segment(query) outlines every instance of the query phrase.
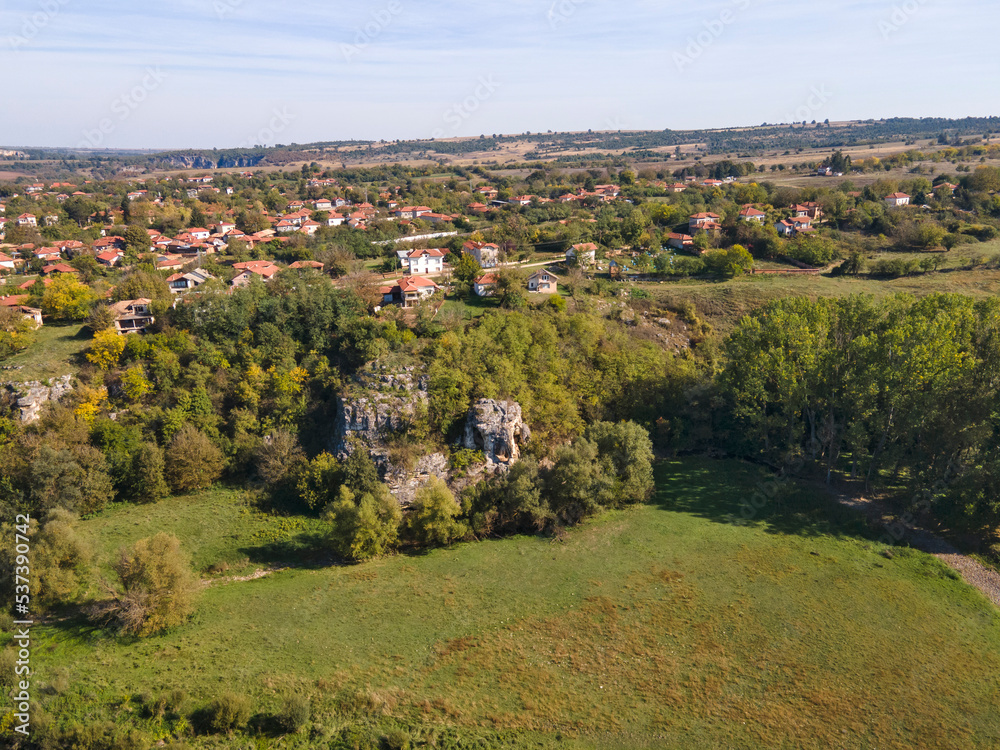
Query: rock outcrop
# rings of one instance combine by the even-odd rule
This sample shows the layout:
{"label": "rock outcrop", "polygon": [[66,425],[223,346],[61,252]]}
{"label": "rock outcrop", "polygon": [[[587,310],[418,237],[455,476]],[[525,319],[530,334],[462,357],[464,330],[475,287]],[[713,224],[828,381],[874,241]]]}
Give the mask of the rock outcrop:
{"label": "rock outcrop", "polygon": [[428,378],[413,367],[393,369],[376,365],[363,373],[347,388],[338,400],[333,449],[338,458],[346,458],[354,448],[354,438],[369,452],[384,482],[388,485],[395,498],[404,506],[412,503],[417,490],[433,475],[446,480],[448,473],[448,457],[442,453],[426,454],[408,465],[394,462],[390,445],[392,436],[405,430],[428,406]]}
{"label": "rock outcrop", "polygon": [[470,410],[466,423],[462,444],[464,448],[483,451],[486,459],[487,469],[493,470],[504,467],[508,467],[520,459],[520,446],[525,445],[530,441],[530,428],[523,420],[521,406],[515,402],[484,399],[476,402]]}
{"label": "rock outcrop", "polygon": [[7,383],[1,384],[17,399],[16,406],[19,419],[26,424],[36,421],[44,404],[50,401],[58,401],[73,389],[72,381],[73,375],[66,375],[51,381],[50,385],[37,381],[32,381],[21,383]]}

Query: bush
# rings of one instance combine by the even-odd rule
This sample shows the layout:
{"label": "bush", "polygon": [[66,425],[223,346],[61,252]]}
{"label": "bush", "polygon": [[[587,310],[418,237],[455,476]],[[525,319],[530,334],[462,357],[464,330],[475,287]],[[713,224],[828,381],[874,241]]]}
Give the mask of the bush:
{"label": "bush", "polygon": [[304,729],[310,718],[311,710],[309,702],[305,697],[293,695],[286,698],[281,709],[275,718],[279,727],[287,733],[294,733]]}
{"label": "bush", "polygon": [[15,650],[11,648],[5,648],[0,653],[0,686],[5,688],[13,686],[16,681],[16,672],[15,674],[17,656]]}
{"label": "bush", "polygon": [[223,457],[221,452],[208,437],[192,425],[186,423],[178,431],[171,442],[167,455],[165,470],[165,476],[170,487],[177,493],[207,488],[220,476],[223,468]]}
{"label": "bush", "polygon": [[224,732],[228,733],[245,727],[251,715],[251,706],[248,698],[231,692],[227,692],[214,699],[208,706],[206,710],[207,727],[214,732],[220,733]]}
{"label": "bush", "polygon": [[342,557],[359,562],[383,555],[397,545],[402,514],[399,505],[384,485],[378,485],[375,494],[365,494],[357,497],[347,485],[341,486],[339,499],[328,508],[324,516],[332,525],[330,537],[333,548]]}
{"label": "bush", "polygon": [[114,624],[121,632],[132,635],[145,636],[181,624],[193,610],[196,583],[187,561],[181,552],[179,539],[162,532],[153,537],[139,540],[131,549],[121,549],[118,560],[111,566],[119,580],[119,588],[112,589],[113,597],[96,605],[93,611],[95,617]]}
{"label": "bush", "polygon": [[444,481],[437,477],[432,477],[429,482],[417,491],[408,525],[413,538],[421,545],[448,545],[463,536],[467,531],[467,527],[455,519],[462,510]]}
{"label": "bush", "polygon": [[411,737],[405,730],[397,729],[387,733],[384,739],[384,743],[389,750],[409,750],[411,746]]}

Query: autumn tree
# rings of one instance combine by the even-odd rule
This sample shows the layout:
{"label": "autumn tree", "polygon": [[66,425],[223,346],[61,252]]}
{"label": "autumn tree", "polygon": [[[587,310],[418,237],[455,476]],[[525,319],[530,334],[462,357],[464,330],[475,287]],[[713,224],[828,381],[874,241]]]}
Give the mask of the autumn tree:
{"label": "autumn tree", "polygon": [[93,305],[97,299],[97,295],[86,285],[81,282],[72,274],[55,274],[51,284],[45,290],[42,297],[42,309],[45,314],[57,319],[81,321],[87,319]]}
{"label": "autumn tree", "polygon": [[172,490],[179,493],[208,488],[222,473],[224,462],[222,453],[207,436],[191,424],[184,424],[174,435],[168,450],[165,468],[165,477]]}

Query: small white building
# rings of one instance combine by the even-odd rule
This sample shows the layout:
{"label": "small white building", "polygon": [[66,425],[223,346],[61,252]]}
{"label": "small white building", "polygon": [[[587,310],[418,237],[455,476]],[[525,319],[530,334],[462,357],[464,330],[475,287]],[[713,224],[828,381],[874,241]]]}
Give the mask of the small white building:
{"label": "small white building", "polygon": [[584,267],[592,265],[596,262],[597,245],[593,243],[584,243],[573,245],[566,253],[566,259],[568,263],[574,262]]}
{"label": "small white building", "polygon": [[907,194],[899,192],[888,195],[884,200],[889,207],[899,207],[909,205],[912,197]]}
{"label": "small white building", "polygon": [[409,274],[419,275],[438,274],[443,272],[444,261],[447,251],[440,249],[416,249],[406,253],[401,259],[404,269]]}

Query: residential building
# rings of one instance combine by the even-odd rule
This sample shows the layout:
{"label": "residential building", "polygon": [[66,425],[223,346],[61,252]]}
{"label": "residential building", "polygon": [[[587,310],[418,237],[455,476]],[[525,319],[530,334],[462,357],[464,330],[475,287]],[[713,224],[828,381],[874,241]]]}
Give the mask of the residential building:
{"label": "residential building", "polygon": [[584,243],[573,245],[566,253],[566,260],[569,264],[575,262],[581,266],[587,267],[596,263],[597,244],[592,243]]}
{"label": "residential building", "polygon": [[541,270],[529,276],[527,284],[529,292],[552,294],[557,292],[558,277],[546,270]]}
{"label": "residential building", "polygon": [[884,199],[888,206],[893,207],[898,207],[905,206],[910,204],[911,196],[902,192],[898,192],[889,195]]}
{"label": "residential building", "polygon": [[500,247],[494,244],[474,241],[468,241],[463,246],[463,252],[472,255],[483,269],[492,268],[499,264]]}
{"label": "residential building", "polygon": [[488,273],[474,279],[473,290],[476,295],[482,297],[489,297],[495,294],[498,278],[496,274]]}
{"label": "residential building", "polygon": [[439,249],[416,249],[406,253],[405,260],[401,259],[406,273],[414,275],[439,274],[443,272],[444,259],[447,254],[447,250]]}
{"label": "residential building", "polygon": [[115,330],[120,334],[140,333],[154,323],[155,319],[150,310],[151,300],[141,298],[134,300],[125,300],[114,304],[111,308],[115,316]]}
{"label": "residential building", "polygon": [[387,286],[380,289],[385,304],[400,304],[404,307],[409,307],[431,297],[436,292],[440,290],[439,286],[431,280],[420,276],[409,276],[404,278],[397,284],[391,287]]}

